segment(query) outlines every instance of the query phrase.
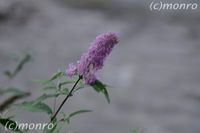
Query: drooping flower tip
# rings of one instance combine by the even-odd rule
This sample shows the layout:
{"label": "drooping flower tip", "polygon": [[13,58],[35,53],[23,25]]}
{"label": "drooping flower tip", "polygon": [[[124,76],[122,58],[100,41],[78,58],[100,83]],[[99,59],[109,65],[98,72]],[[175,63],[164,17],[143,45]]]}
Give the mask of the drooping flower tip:
{"label": "drooping flower tip", "polygon": [[111,32],[108,32],[101,34],[97,36],[95,42],[98,43],[106,45],[114,45],[118,43],[119,41],[118,37],[115,33]]}

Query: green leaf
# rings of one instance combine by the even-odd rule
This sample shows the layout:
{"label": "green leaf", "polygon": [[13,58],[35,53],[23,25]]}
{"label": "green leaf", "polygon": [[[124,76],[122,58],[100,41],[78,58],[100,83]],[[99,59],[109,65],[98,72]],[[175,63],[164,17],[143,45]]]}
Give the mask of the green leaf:
{"label": "green leaf", "polygon": [[68,95],[69,93],[69,92],[68,88],[63,88],[62,90],[52,89],[55,91],[53,93],[49,94],[44,93],[44,94],[39,97],[35,100],[32,102],[37,103],[38,103],[51,98],[55,98],[61,95]]}
{"label": "green leaf", "polygon": [[62,133],[63,128],[65,128],[67,124],[67,121],[59,121],[55,123],[55,129],[53,131],[55,132],[49,132],[52,133]]}
{"label": "green leaf", "polygon": [[92,110],[80,110],[72,113],[65,119],[68,123],[69,124],[70,123],[70,119],[75,116],[80,114],[85,113],[92,112]]}
{"label": "green leaf", "polygon": [[60,88],[64,85],[74,83],[77,81],[70,80],[69,81],[65,81],[58,84],[58,88]]}
{"label": "green leaf", "polygon": [[58,73],[54,73],[52,77],[50,79],[46,80],[34,80],[34,82],[40,83],[45,85],[46,84],[47,84],[55,80],[64,76],[65,76],[65,73],[63,72],[56,72]]}
{"label": "green leaf", "polygon": [[55,98],[61,95],[68,95],[69,94],[69,90],[68,89],[64,89],[66,90],[59,91],[54,94],[44,94],[36,99],[34,102],[34,104],[39,103],[50,98]]}
{"label": "green leaf", "polygon": [[12,76],[13,77],[19,72],[20,72],[25,64],[30,61],[31,57],[32,56],[28,54],[27,53],[24,57],[19,63],[13,73]]}
{"label": "green leaf", "polygon": [[57,91],[57,87],[54,85],[49,85],[51,86],[47,86],[43,88],[42,89],[43,92],[47,92],[51,91],[56,92]]}
{"label": "green leaf", "polygon": [[[57,126],[58,122],[57,124],[57,119],[54,119],[51,123],[55,126],[51,129],[48,129],[48,126],[49,125],[45,126],[44,131],[44,133],[54,133],[54,131],[56,130]],[[60,132],[55,132],[55,133],[59,133]]]}
{"label": "green leaf", "polygon": [[41,80],[36,79],[32,80],[32,82],[42,84],[44,84],[48,82],[48,80]]}
{"label": "green leaf", "polygon": [[81,81],[80,81],[78,85],[78,87],[73,91],[75,92],[84,88],[85,88],[86,85]]}
{"label": "green leaf", "polygon": [[95,80],[95,83],[91,84],[91,85],[95,91],[99,93],[99,91],[100,93],[102,89],[98,86],[97,82]]}
{"label": "green leaf", "polygon": [[63,133],[63,132],[67,125],[68,124],[70,123],[70,118],[72,118],[72,117],[77,115],[83,113],[91,112],[91,110],[80,110],[75,112],[74,112],[67,116],[66,114],[62,112],[61,114],[62,116],[61,117],[62,119],[56,122],[56,125],[57,127],[53,133]]}
{"label": "green leaf", "polygon": [[83,89],[85,87],[82,86],[77,87],[74,91],[74,93],[79,90]]}
{"label": "green leaf", "polygon": [[7,71],[4,71],[4,75],[10,78],[12,77],[12,72],[9,71],[9,70],[5,70]]}
{"label": "green leaf", "polygon": [[47,99],[52,98],[58,97],[60,94],[60,93],[56,94],[44,94],[36,99],[34,102],[34,104],[40,103],[41,102]]}
{"label": "green leaf", "polygon": [[12,78],[16,76],[23,68],[26,63],[30,61],[31,57],[31,55],[30,54],[26,54],[19,62],[13,72],[9,71],[8,70],[3,73],[10,78]]}
{"label": "green leaf", "polygon": [[63,89],[59,91],[62,95],[68,95],[69,93],[69,89],[67,88],[63,88]]}
{"label": "green leaf", "polygon": [[52,114],[53,111],[52,110],[47,104],[40,102],[36,103],[32,102],[24,102],[20,104],[16,104],[16,107],[20,108],[33,112],[44,112],[48,114]]}
{"label": "green leaf", "polygon": [[65,74],[64,72],[58,72],[54,74],[53,75],[49,80],[48,80],[43,84],[46,84],[52,81],[62,77],[66,75]]}
{"label": "green leaf", "polygon": [[62,86],[66,84],[72,83],[75,81],[64,81],[66,82],[62,82],[58,84],[58,86],[55,85],[55,84],[47,86],[48,87],[41,88],[44,90],[42,91],[49,92],[50,90],[53,91],[54,93],[58,93],[59,92],[67,95],[69,92],[68,88],[64,87],[66,88],[62,87]]}
{"label": "green leaf", "polygon": [[11,130],[15,132],[19,132],[22,133],[22,130],[21,132],[18,126],[17,122],[15,122],[15,121],[8,118],[0,118],[0,122],[5,128],[5,130]]}
{"label": "green leaf", "polygon": [[49,80],[49,82],[50,82],[61,77],[65,76],[65,73],[63,72],[58,72],[54,74]]}
{"label": "green leaf", "polygon": [[108,92],[105,85],[101,82],[101,81],[97,80],[92,84],[91,85],[94,89],[95,91],[103,93],[108,103],[110,103],[110,100]]}

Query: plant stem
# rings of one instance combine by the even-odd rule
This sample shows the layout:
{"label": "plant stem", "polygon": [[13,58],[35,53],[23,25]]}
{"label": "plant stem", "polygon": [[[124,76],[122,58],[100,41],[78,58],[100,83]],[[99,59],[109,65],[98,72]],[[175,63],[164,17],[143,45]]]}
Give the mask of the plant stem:
{"label": "plant stem", "polygon": [[72,97],[72,94],[75,88],[78,83],[82,78],[82,76],[79,76],[78,80],[77,80],[72,88],[69,93],[63,101],[57,110],[55,114],[51,117],[51,121],[53,121],[56,117],[59,112],[65,103],[69,98],[71,95]]}

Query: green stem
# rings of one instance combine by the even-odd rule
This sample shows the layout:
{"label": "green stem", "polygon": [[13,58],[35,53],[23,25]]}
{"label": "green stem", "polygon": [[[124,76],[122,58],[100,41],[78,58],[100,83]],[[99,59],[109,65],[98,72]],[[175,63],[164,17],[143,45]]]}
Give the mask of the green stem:
{"label": "green stem", "polygon": [[82,76],[79,76],[78,80],[77,80],[72,88],[69,93],[63,101],[59,107],[56,112],[51,118],[51,122],[55,119],[61,109],[67,100],[68,100],[71,95],[72,97],[72,94],[75,88],[78,83],[82,78]]}

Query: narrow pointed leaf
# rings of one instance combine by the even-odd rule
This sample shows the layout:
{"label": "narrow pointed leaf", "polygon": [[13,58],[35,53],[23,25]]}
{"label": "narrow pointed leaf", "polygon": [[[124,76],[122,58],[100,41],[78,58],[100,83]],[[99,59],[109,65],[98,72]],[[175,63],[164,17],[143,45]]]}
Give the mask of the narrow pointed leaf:
{"label": "narrow pointed leaf", "polygon": [[12,76],[13,77],[19,72],[23,69],[24,65],[31,60],[31,55],[30,54],[26,54],[24,57],[19,63],[13,73]]}
{"label": "narrow pointed leaf", "polygon": [[54,74],[53,75],[50,79],[46,80],[33,80],[33,82],[44,84],[47,84],[55,80],[64,76],[65,76],[65,73],[63,72],[58,72]]}
{"label": "narrow pointed leaf", "polygon": [[62,72],[57,72],[59,73],[55,73],[49,80],[46,80],[48,81],[43,84],[46,84],[54,80],[64,76],[66,74]]}
{"label": "narrow pointed leaf", "polygon": [[15,106],[19,108],[20,108],[33,112],[44,112],[48,114],[52,114],[52,109],[46,104],[41,102],[34,104],[34,102],[24,102],[20,104],[16,104]]}
{"label": "narrow pointed leaf", "polygon": [[57,90],[56,86],[52,85],[48,86],[47,86],[41,89],[46,92],[47,92],[51,91],[56,92]]}
{"label": "narrow pointed leaf", "polygon": [[61,93],[57,93],[55,94],[44,94],[36,99],[34,102],[34,104],[39,103],[47,99],[52,98],[58,97],[60,94]]}
{"label": "narrow pointed leaf", "polygon": [[110,103],[110,100],[108,92],[105,85],[101,82],[102,81],[97,80],[91,85],[93,87],[95,91],[103,93],[108,103]]}
{"label": "narrow pointed leaf", "polygon": [[64,85],[74,83],[77,81],[70,80],[68,81],[66,81],[59,83],[58,88],[60,88]]}
{"label": "narrow pointed leaf", "polygon": [[85,113],[92,112],[92,110],[81,110],[74,112],[69,115],[66,120],[69,124],[70,123],[70,119],[75,116],[80,114]]}

